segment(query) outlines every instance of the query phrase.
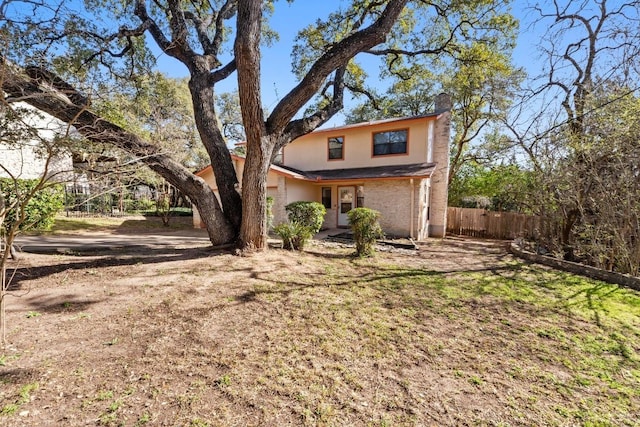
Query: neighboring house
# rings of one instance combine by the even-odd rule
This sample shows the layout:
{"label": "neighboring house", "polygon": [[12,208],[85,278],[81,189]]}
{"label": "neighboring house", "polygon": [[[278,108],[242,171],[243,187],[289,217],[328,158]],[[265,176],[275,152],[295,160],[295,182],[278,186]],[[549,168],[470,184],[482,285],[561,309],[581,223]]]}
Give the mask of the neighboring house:
{"label": "neighboring house", "polygon": [[71,152],[60,147],[55,147],[55,153],[48,152],[45,145],[52,144],[56,137],[66,133],[67,125],[45,113],[39,112],[26,104],[21,103],[17,107],[34,113],[25,115],[24,120],[21,124],[15,126],[29,127],[36,132],[35,136],[15,141],[10,131],[2,132],[0,138],[0,178],[7,178],[12,176],[17,179],[40,179],[47,168],[47,177],[56,181],[66,181],[72,178],[73,166]]}
{"label": "neighboring house", "polygon": [[[285,205],[295,201],[314,201],[322,203],[327,209],[324,228],[348,227],[347,212],[356,207],[367,207],[381,212],[380,222],[386,234],[401,237],[410,237],[420,240],[430,237],[444,237],[446,230],[446,220],[448,189],[450,122],[451,101],[447,94],[441,94],[436,99],[435,113],[415,117],[390,119],[318,130],[297,139],[283,149],[281,164],[271,166],[267,179],[267,194],[274,198],[274,224],[286,221]],[[216,191],[217,187],[210,166],[197,173]],[[233,155],[233,162],[241,183],[244,158]],[[194,225],[202,228],[201,219],[194,208]]]}

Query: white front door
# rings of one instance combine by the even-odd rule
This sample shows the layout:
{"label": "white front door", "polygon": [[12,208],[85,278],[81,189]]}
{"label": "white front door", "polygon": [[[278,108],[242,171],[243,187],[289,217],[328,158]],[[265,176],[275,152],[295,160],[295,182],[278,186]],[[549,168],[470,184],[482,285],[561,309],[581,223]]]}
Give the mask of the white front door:
{"label": "white front door", "polygon": [[338,197],[339,201],[338,214],[338,226],[348,226],[348,219],[347,214],[350,210],[354,208],[354,197],[355,191],[354,187],[338,187]]}

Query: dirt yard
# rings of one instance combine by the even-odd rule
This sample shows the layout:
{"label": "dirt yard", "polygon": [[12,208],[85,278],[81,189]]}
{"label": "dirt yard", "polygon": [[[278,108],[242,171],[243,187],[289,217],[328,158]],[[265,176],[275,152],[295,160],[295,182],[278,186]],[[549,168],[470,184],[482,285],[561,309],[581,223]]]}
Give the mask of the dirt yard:
{"label": "dirt yard", "polygon": [[[554,290],[564,282],[592,289],[589,298],[599,304],[620,290],[522,263],[507,254],[502,243],[452,239],[423,244],[419,251],[392,250],[366,261],[349,257],[353,249],[336,243],[314,242],[302,254],[275,249],[246,258],[201,247],[91,256],[27,255],[10,266],[15,271],[7,304],[7,346],[0,351],[0,425],[13,426],[265,426],[306,425],[362,426],[519,425],[580,425],[589,421],[601,425],[635,425],[640,417],[639,329],[624,330],[625,324],[639,321],[637,294],[623,294],[634,309],[624,318],[608,320],[609,308],[589,308],[582,296]],[[616,343],[613,333],[623,335],[625,347],[592,353],[579,337],[603,337],[607,344]],[[518,291],[517,282],[536,286]]]}

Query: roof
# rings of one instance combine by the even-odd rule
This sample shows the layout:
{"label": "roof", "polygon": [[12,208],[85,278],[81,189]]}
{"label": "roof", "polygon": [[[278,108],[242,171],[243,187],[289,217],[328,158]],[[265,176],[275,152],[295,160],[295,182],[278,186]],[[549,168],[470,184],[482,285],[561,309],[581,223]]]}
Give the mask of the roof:
{"label": "roof", "polygon": [[[431,176],[436,167],[436,163],[420,163],[416,164],[396,165],[342,169],[319,170],[313,171],[303,171],[283,165],[271,165],[270,170],[278,174],[286,176],[293,179],[317,182],[356,180],[389,179],[418,178],[426,178]],[[211,170],[211,166],[207,166],[195,174],[199,176],[208,170]],[[244,161],[243,157],[232,154],[232,159]]]}
{"label": "roof", "polygon": [[331,132],[355,128],[379,125],[391,123],[423,119],[438,119],[442,113],[431,113],[415,116],[409,116],[405,117],[384,119],[358,123],[326,128],[317,129],[310,133],[312,134],[315,133]]}
{"label": "roof", "polygon": [[291,174],[302,175],[304,178],[293,177],[299,179],[303,179],[317,182],[322,181],[368,180],[377,179],[425,178],[431,176],[436,167],[436,163],[420,163],[419,164],[397,165],[343,169],[337,169],[310,171],[300,171],[295,169],[282,166],[276,166],[280,169],[287,171]]}

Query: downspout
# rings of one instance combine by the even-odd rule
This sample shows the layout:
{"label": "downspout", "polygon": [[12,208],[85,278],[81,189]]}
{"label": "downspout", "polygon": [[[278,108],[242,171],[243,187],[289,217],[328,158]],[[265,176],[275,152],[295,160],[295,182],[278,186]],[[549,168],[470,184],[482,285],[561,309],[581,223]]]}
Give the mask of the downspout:
{"label": "downspout", "polygon": [[426,162],[428,163],[432,163],[433,161],[434,139],[434,129],[435,125],[433,121],[430,121],[429,124],[428,128],[427,143],[427,155]]}
{"label": "downspout", "polygon": [[414,206],[415,205],[414,198],[414,182],[413,178],[410,178],[409,183],[410,181],[410,236],[413,240],[414,236]]}

